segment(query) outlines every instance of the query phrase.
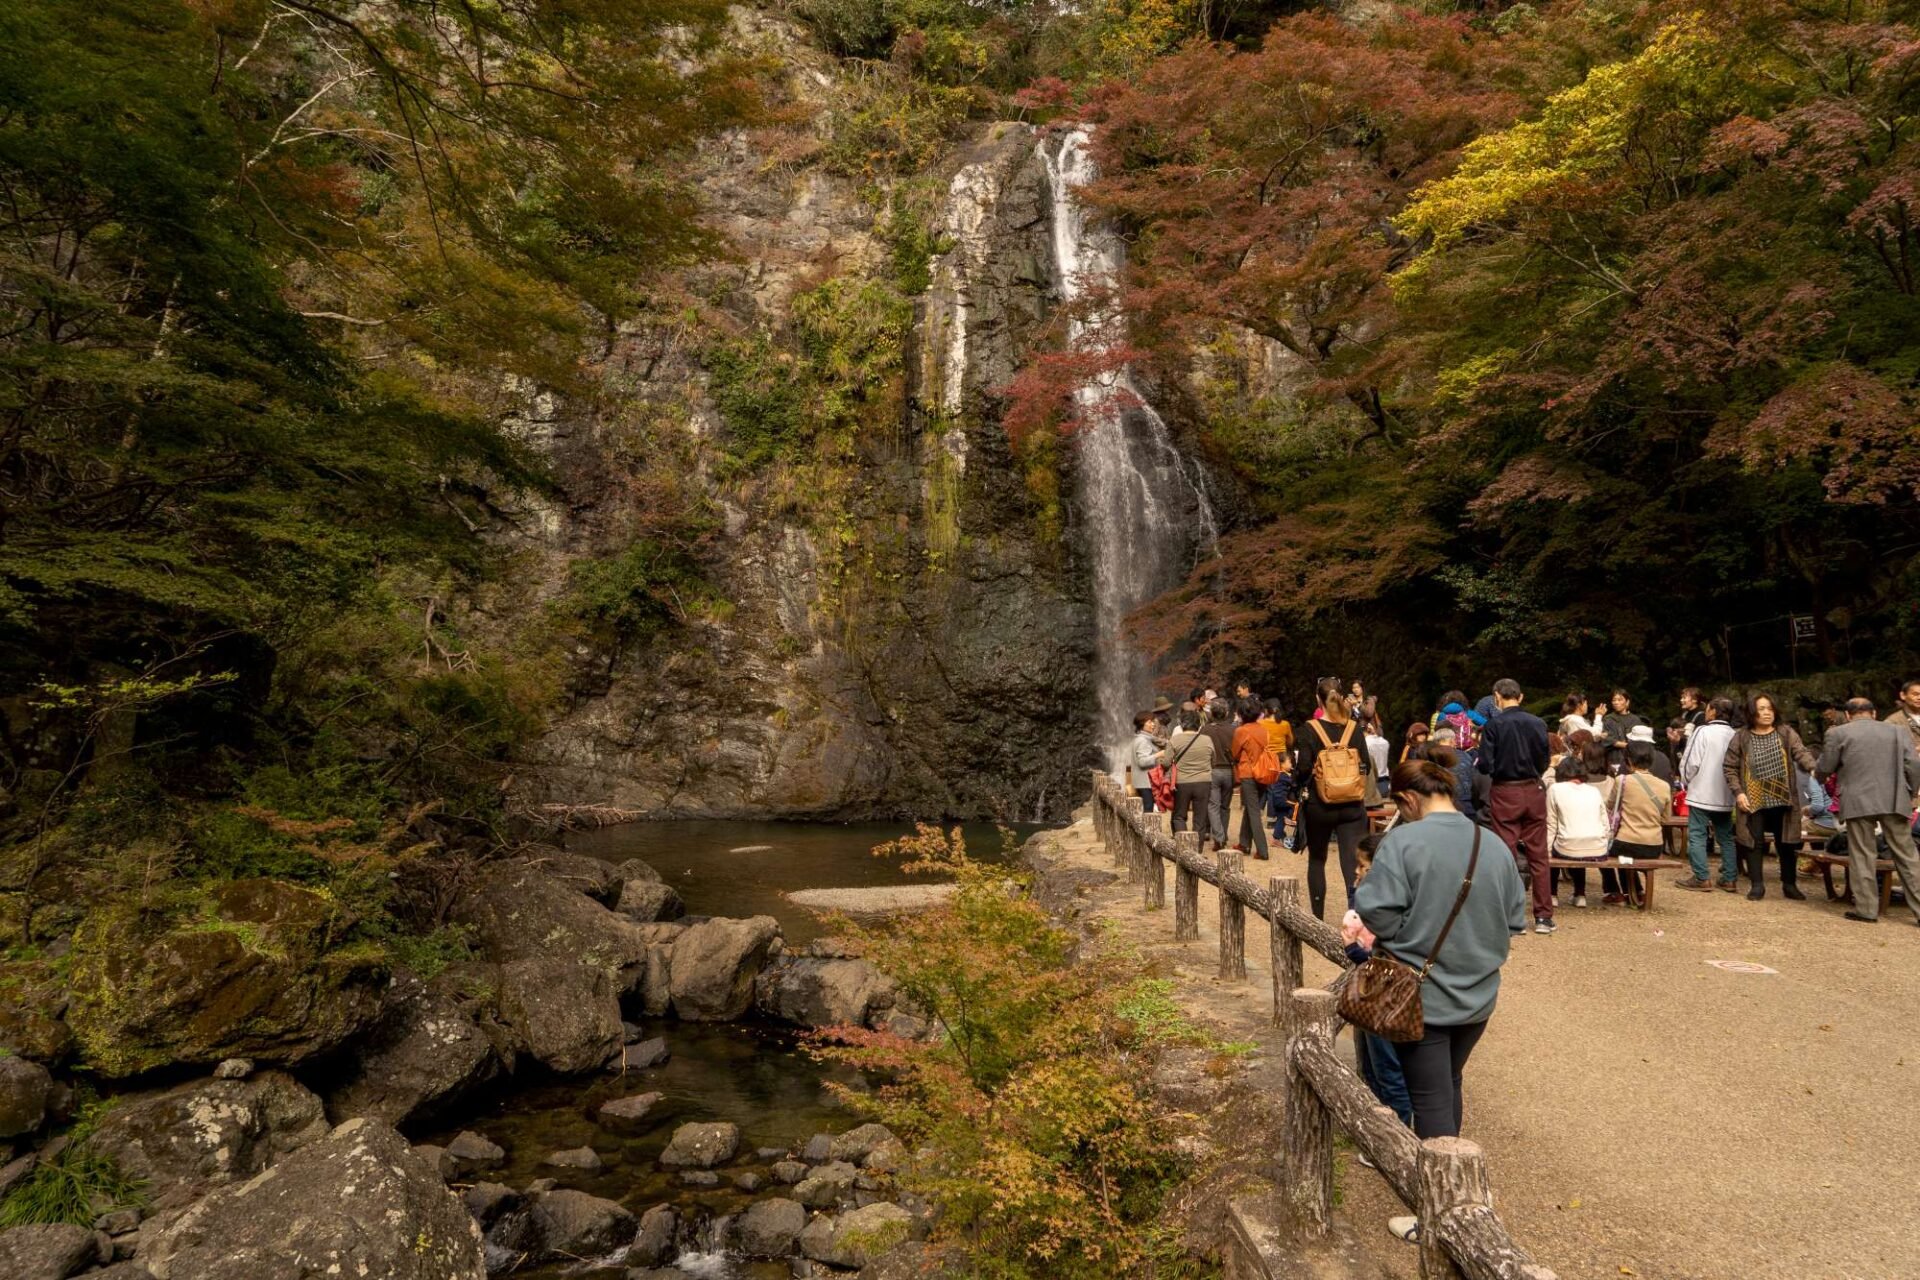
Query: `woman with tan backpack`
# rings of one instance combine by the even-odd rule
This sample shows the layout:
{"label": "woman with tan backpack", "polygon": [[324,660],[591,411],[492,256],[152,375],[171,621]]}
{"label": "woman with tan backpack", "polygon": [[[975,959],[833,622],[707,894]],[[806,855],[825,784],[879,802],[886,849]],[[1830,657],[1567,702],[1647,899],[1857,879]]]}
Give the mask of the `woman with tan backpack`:
{"label": "woman with tan backpack", "polygon": [[1326,863],[1329,844],[1337,841],[1346,894],[1350,902],[1356,879],[1359,841],[1367,834],[1368,824],[1365,797],[1372,766],[1361,731],[1351,714],[1348,699],[1335,678],[1322,678],[1315,691],[1322,715],[1308,723],[1306,731],[1298,736],[1299,754],[1294,776],[1302,799],[1300,818],[1306,836],[1309,898],[1315,915],[1324,918],[1326,894]]}

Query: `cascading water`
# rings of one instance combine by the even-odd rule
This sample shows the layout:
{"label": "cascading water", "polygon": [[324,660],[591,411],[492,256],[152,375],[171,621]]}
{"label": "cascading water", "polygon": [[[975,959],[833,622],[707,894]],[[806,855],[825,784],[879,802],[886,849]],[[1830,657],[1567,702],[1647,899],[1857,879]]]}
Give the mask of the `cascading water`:
{"label": "cascading water", "polygon": [[[1096,688],[1101,738],[1118,762],[1132,731],[1132,718],[1150,692],[1150,671],[1123,634],[1127,614],[1184,579],[1197,552],[1213,548],[1218,530],[1201,472],[1177,449],[1166,423],[1140,392],[1128,368],[1099,373],[1076,391],[1084,424],[1078,440],[1080,494],[1092,551],[1096,633]],[[1075,191],[1095,177],[1085,127],[1043,139],[1039,146],[1051,189],[1051,233],[1056,286],[1068,307],[1116,280],[1124,261],[1124,246],[1115,234],[1091,222]],[[1124,340],[1124,317],[1103,307],[1070,313],[1069,349],[1094,352],[1116,346]]]}

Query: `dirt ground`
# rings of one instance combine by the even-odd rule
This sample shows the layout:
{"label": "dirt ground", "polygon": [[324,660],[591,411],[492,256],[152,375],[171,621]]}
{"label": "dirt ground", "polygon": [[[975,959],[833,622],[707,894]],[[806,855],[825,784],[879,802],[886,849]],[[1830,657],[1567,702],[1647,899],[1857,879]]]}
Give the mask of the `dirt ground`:
{"label": "dirt ground", "polygon": [[[1465,1134],[1487,1150],[1498,1208],[1518,1241],[1565,1280],[1630,1276],[1674,1280],[1897,1280],[1920,1276],[1920,1145],[1907,1104],[1920,1084],[1920,929],[1899,902],[1874,926],[1845,920],[1814,879],[1803,903],[1786,900],[1770,876],[1767,897],[1675,891],[1666,872],[1651,913],[1619,907],[1559,908],[1557,934],[1516,939],[1493,1021],[1467,1069]],[[1217,980],[1217,895],[1201,884],[1201,940],[1173,944],[1170,871],[1167,909],[1144,912],[1135,886],[1117,885],[1098,906],[1177,978],[1194,1012],[1272,1045],[1266,923],[1249,917],[1247,983]],[[1340,1162],[1340,1214],[1381,1278],[1417,1276],[1415,1252],[1385,1234],[1384,1219],[1403,1210],[1383,1181],[1345,1154]],[[1111,867],[1084,819],[1060,841],[1071,860]],[[1305,877],[1306,858],[1275,846],[1272,862],[1246,861],[1249,877]],[[1327,913],[1334,922],[1345,908],[1335,857]],[[1308,952],[1307,982],[1326,983],[1334,968]],[[1730,972],[1711,961],[1750,962],[1776,972]]]}

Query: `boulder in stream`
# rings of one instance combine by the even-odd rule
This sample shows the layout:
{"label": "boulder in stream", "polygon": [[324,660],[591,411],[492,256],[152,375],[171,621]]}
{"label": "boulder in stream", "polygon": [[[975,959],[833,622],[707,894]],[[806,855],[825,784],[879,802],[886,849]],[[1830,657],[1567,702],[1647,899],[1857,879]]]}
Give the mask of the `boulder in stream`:
{"label": "boulder in stream", "polygon": [[648,1092],[611,1100],[600,1105],[595,1112],[596,1119],[602,1127],[618,1132],[630,1134],[643,1131],[650,1127],[646,1122],[648,1116],[664,1096],[658,1092]]}
{"label": "boulder in stream", "polygon": [[520,853],[520,860],[541,870],[558,883],[586,895],[605,906],[611,906],[618,900],[629,877],[626,865],[616,865],[604,860],[548,846],[538,846]]}
{"label": "boulder in stream", "polygon": [[815,1208],[829,1208],[852,1199],[858,1171],[852,1164],[842,1161],[833,1161],[814,1168],[794,1189],[794,1195],[802,1204]]}
{"label": "boulder in stream", "polygon": [[546,1166],[592,1172],[601,1170],[604,1166],[600,1156],[589,1145],[550,1152],[541,1162]]}
{"label": "boulder in stream", "polygon": [[679,1220],[677,1211],[670,1205],[654,1205],[641,1215],[639,1227],[628,1250],[627,1260],[640,1267],[659,1266],[673,1252]]}
{"label": "boulder in stream", "polygon": [[463,1174],[482,1168],[496,1167],[505,1162],[505,1152],[502,1147],[474,1131],[463,1131],[447,1144],[446,1152],[457,1164],[458,1171]]}
{"label": "boulder in stream", "polygon": [[731,1021],[752,1007],[755,981],[780,935],[779,925],[771,916],[757,916],[745,919],[712,918],[691,926],[673,941],[669,963],[669,987],[674,1014],[686,1021]]}
{"label": "boulder in stream", "polygon": [[908,1211],[895,1204],[880,1202],[839,1215],[819,1215],[809,1222],[798,1241],[805,1257],[839,1267],[862,1268],[906,1240],[912,1231],[912,1219]]}
{"label": "boulder in stream", "polygon": [[664,1037],[654,1037],[626,1044],[623,1048],[621,1058],[622,1069],[628,1071],[648,1070],[664,1064],[670,1059],[671,1054]]}
{"label": "boulder in stream", "polygon": [[619,1053],[623,1032],[617,992],[605,969],[564,959],[521,959],[502,965],[499,1012],[517,1047],[554,1070],[567,1074],[595,1070]]}
{"label": "boulder in stream", "polygon": [[575,1190],[557,1189],[534,1197],[531,1214],[538,1245],[537,1257],[542,1260],[572,1260],[602,1256],[629,1242],[635,1233],[636,1221],[633,1215],[618,1203]]}
{"label": "boulder in stream", "polygon": [[496,1078],[502,1065],[488,1036],[453,998],[428,990],[424,984],[409,978],[396,985],[379,1020],[365,1041],[357,1047],[344,1081],[328,1094],[328,1111],[337,1121],[365,1116],[395,1125],[424,1118]]}
{"label": "boulder in stream", "polygon": [[864,1026],[875,1006],[892,1006],[895,985],[864,959],[796,955],[785,956],[762,971],[756,983],[756,1007],[768,1016],[805,1027]]}
{"label": "boulder in stream", "polygon": [[285,1157],[252,1180],[217,1189],[188,1208],[150,1219],[142,1230],[138,1257],[158,1280],[315,1280],[341,1276],[377,1276],[385,1280],[484,1280],[480,1235],[472,1218],[434,1171],[390,1126],[363,1119],[344,1123],[325,1138]]}
{"label": "boulder in stream", "polygon": [[637,922],[646,923],[673,920],[685,915],[685,906],[677,891],[665,883],[629,881],[624,887],[615,907],[620,913]]}
{"label": "boulder in stream", "polygon": [[686,1167],[710,1169],[731,1159],[738,1152],[739,1132],[737,1125],[729,1122],[683,1124],[677,1128],[660,1158],[662,1164],[672,1167]]}
{"label": "boulder in stream", "polygon": [[643,975],[649,938],[637,924],[557,878],[540,860],[514,860],[493,864],[453,903],[450,920],[473,927],[475,939],[490,960],[502,964],[560,956],[621,976],[622,991],[636,985]]}
{"label": "boulder in stream", "polygon": [[754,1202],[739,1218],[734,1227],[736,1246],[750,1258],[783,1259],[793,1253],[807,1220],[807,1210],[796,1201],[785,1198],[769,1198]]}
{"label": "boulder in stream", "polygon": [[862,1124],[832,1139],[829,1150],[830,1157],[834,1160],[860,1163],[877,1148],[883,1144],[897,1141],[891,1130],[877,1123]]}

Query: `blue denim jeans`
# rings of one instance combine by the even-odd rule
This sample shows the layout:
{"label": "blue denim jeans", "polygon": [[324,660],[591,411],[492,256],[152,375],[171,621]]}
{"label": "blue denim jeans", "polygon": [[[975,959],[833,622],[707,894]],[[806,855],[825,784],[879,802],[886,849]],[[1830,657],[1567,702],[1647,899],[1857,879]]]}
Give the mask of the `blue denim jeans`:
{"label": "blue denim jeans", "polygon": [[1412,1128],[1414,1121],[1413,1107],[1396,1046],[1391,1042],[1355,1027],[1354,1031],[1357,1056],[1363,1078],[1379,1101],[1393,1110],[1403,1123]]}
{"label": "blue denim jeans", "polygon": [[1723,881],[1731,881],[1737,878],[1739,865],[1734,833],[1733,814],[1729,811],[1708,810],[1695,805],[1690,807],[1688,827],[1688,852],[1692,875],[1697,880],[1706,881],[1709,876],[1707,841],[1710,829],[1719,845]]}

